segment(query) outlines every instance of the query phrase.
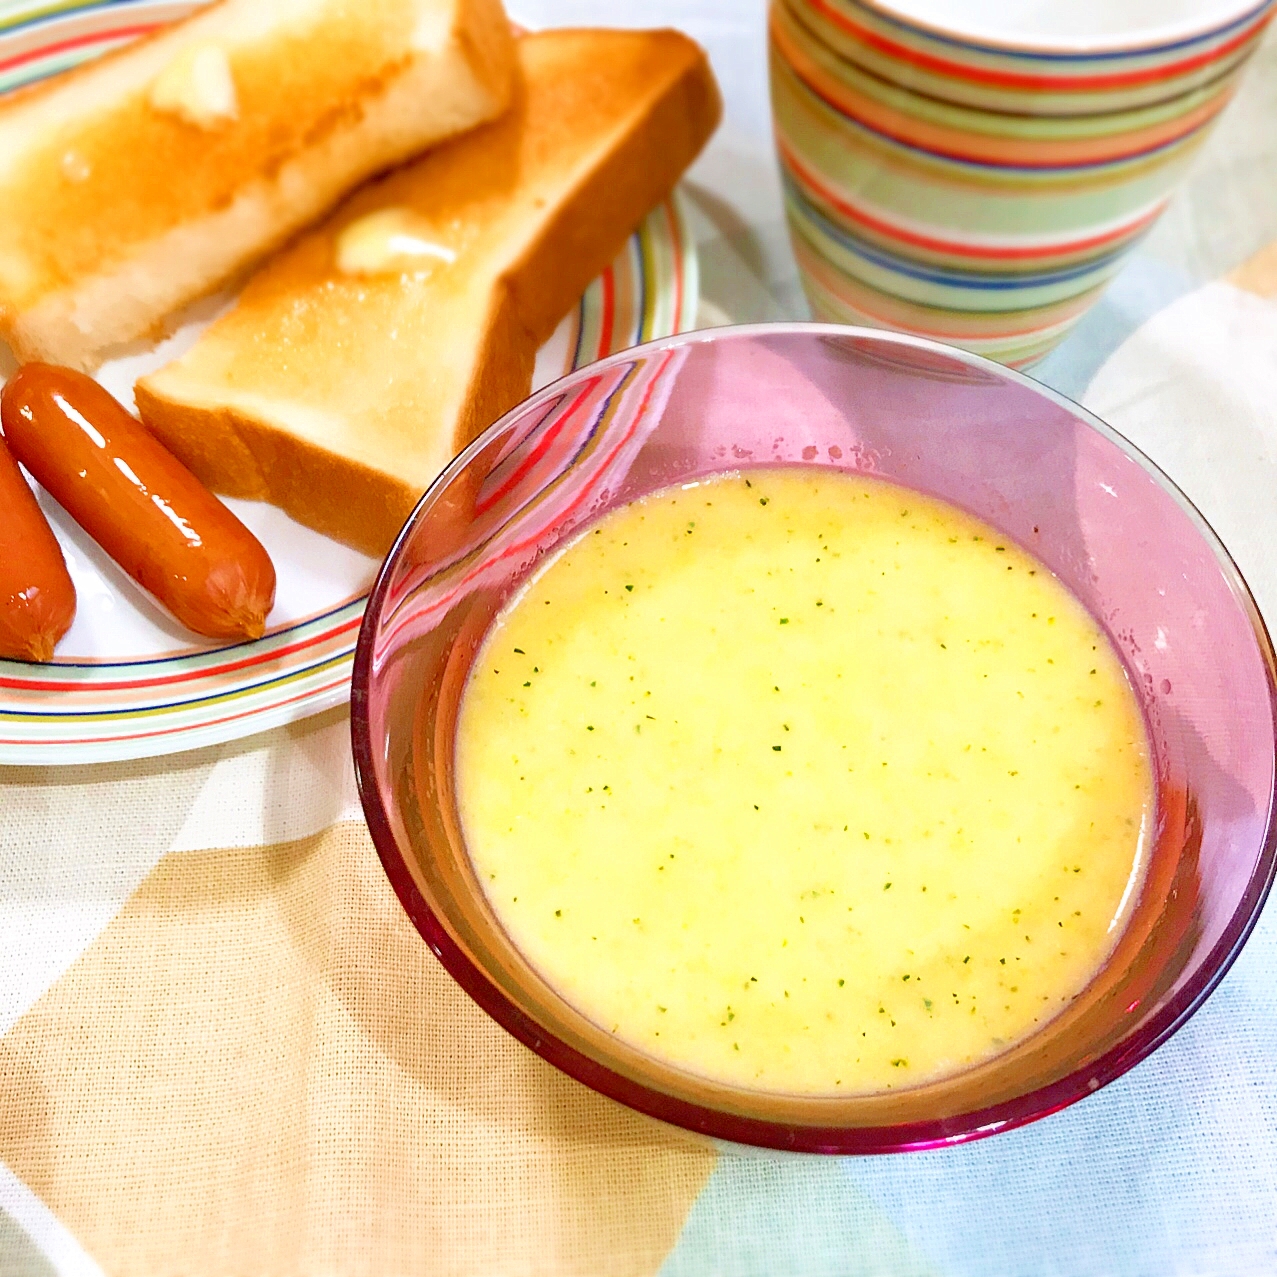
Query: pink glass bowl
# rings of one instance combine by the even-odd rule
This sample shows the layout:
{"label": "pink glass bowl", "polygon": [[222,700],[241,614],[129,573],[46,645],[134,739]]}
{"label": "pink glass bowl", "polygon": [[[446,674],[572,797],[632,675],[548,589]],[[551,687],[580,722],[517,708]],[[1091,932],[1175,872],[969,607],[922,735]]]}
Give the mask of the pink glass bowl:
{"label": "pink glass bowl", "polygon": [[[1095,1091],[1148,1055],[1199,1007],[1234,960],[1257,918],[1277,865],[1273,815],[1277,707],[1273,649],[1251,595],[1224,548],[1192,505],[1152,463],[1088,412],[1021,375],[970,354],[919,339],[838,326],[789,324],[698,332],[655,342],[581,369],[534,396],[491,427],[450,465],[415,510],[382,569],[364,619],[355,661],[352,700],[354,754],[366,816],[386,872],[416,928],[461,986],[506,1030],[575,1079],[647,1114],[724,1140],[794,1150],[865,1154],[958,1143],[1040,1118]],[[469,668],[492,617],[545,555],[608,510],[659,487],[721,471],[778,463],[873,473],[957,504],[1014,538],[1048,565],[1108,627],[1147,715],[1159,789],[1156,844],[1146,884],[1112,959],[1070,1008],[1011,1051],[951,1078],[889,1094],[841,1097],[781,1095],[728,1086],[672,1068],[621,1043],[573,1009],[538,975],[502,931],[468,860],[453,790],[454,723]]]}

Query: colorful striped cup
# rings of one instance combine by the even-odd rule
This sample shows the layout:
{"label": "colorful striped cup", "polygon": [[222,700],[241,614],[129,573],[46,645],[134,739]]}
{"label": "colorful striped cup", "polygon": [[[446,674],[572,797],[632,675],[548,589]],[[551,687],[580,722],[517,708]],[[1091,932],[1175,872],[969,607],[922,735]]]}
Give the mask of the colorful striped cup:
{"label": "colorful striped cup", "polygon": [[[769,27],[773,115],[791,233],[808,298],[818,318],[895,328],[948,341],[1019,367],[1045,355],[1098,296],[1136,240],[1154,223],[1235,87],[1244,59],[1269,16],[1269,0],[1240,19],[1224,14],[1224,26],[1186,42],[1211,61],[1185,71],[1184,42],[1133,51],[1109,47],[1056,54],[1051,84],[1032,94],[1021,85],[996,108],[988,95],[975,102],[997,61],[1000,92],[1041,50],[962,43],[851,0],[772,0]],[[920,52],[944,39],[949,62],[963,71],[942,81],[920,75]],[[1094,68],[1108,59],[1136,78],[1121,97],[1111,83],[1097,111]],[[890,57],[877,37],[846,37],[852,14],[869,34],[890,28],[897,35]],[[1060,114],[1063,97],[1082,109]],[[918,8],[938,0],[908,0]]]}

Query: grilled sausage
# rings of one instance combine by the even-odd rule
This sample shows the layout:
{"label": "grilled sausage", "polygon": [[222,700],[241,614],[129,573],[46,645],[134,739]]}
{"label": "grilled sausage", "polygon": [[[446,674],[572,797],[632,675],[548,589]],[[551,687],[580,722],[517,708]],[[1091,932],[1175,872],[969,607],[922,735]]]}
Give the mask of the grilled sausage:
{"label": "grilled sausage", "polygon": [[260,637],[275,597],[275,572],[267,553],[250,531],[102,387],[81,372],[34,362],[21,368],[0,394],[0,422],[14,455],[120,567],[154,596],[184,625],[203,636],[235,640]]}
{"label": "grilled sausage", "polygon": [[76,610],[76,596],[60,546],[9,448],[0,438],[0,657],[44,662],[51,659],[56,644],[71,626]]}

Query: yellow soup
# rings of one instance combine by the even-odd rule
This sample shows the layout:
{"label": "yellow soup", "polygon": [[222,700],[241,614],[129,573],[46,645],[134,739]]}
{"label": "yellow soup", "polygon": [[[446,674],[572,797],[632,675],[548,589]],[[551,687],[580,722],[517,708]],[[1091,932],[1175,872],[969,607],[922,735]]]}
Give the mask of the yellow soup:
{"label": "yellow soup", "polygon": [[1143,720],[1119,659],[1095,621],[1044,566],[988,527],[950,506],[876,479],[778,467],[667,490],[613,512],[550,562],[491,629],[464,694],[457,735],[457,774],[463,826],[474,865],[514,943],[565,999],[606,1030],[666,1062],[730,1083],[774,1091],[838,1094],[913,1085],[973,1065],[1033,1031],[1077,995],[1111,951],[1141,876],[1153,791]]}

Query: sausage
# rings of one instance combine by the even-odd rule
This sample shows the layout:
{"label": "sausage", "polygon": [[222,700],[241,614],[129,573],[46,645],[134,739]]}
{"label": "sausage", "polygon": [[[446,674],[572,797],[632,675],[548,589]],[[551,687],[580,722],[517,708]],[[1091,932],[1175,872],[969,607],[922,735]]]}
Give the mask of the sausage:
{"label": "sausage", "polygon": [[102,387],[81,372],[33,362],[22,367],[0,393],[0,424],[15,456],[116,563],[192,631],[215,639],[260,638],[275,597],[274,564],[252,533]]}
{"label": "sausage", "polygon": [[0,657],[44,662],[51,659],[56,644],[70,627],[76,612],[76,595],[60,546],[9,448],[0,438]]}

